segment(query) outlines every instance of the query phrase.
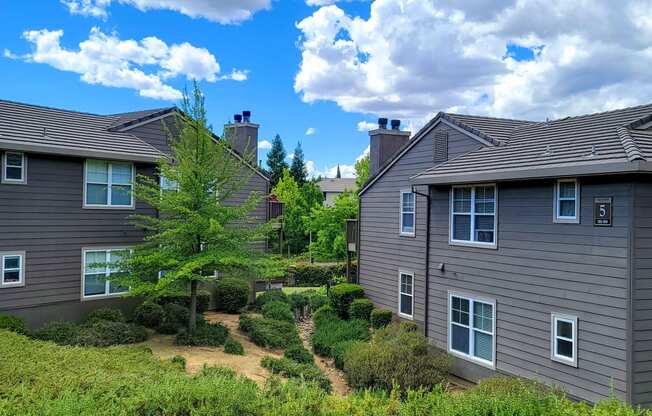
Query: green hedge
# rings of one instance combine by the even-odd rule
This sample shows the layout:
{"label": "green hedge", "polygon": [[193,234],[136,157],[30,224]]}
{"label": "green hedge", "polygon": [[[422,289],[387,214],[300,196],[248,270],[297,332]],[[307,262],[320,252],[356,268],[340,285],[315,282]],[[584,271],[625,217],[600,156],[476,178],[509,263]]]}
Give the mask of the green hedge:
{"label": "green hedge", "polygon": [[162,324],[165,318],[165,313],[162,306],[150,300],[146,300],[141,304],[137,306],[134,312],[134,322],[140,325],[150,328],[155,328]]}
{"label": "green hedge", "polygon": [[144,327],[127,323],[103,320],[96,320],[80,325],[69,322],[57,321],[49,322],[33,333],[33,337],[40,340],[50,341],[60,345],[73,345],[103,347],[115,345],[136,343],[144,341],[148,338],[148,334]]}
{"label": "green hedge", "polygon": [[23,319],[19,317],[7,315],[0,315],[0,329],[6,329],[13,332],[21,334],[25,334],[26,330],[25,323]]}
{"label": "green hedge", "polygon": [[311,382],[315,382],[323,389],[327,392],[330,392],[332,387],[330,379],[325,375],[323,371],[313,364],[300,363],[287,358],[280,358],[264,357],[261,362],[261,366],[271,371],[272,373],[281,375],[288,378],[304,380]]}
{"label": "green hedge", "polygon": [[296,327],[293,323],[271,319],[254,317],[244,314],[240,318],[239,328],[246,333],[252,342],[258,346],[272,348],[283,348],[296,343],[300,342],[300,340]]}
{"label": "green hedge", "polygon": [[392,318],[393,316],[392,311],[385,309],[381,309],[377,308],[372,310],[370,318],[372,327],[376,329],[382,328],[388,325],[392,322]]}
{"label": "green hedge", "polygon": [[284,357],[295,361],[299,363],[309,364],[310,363],[314,363],[314,357],[312,353],[308,350],[300,343],[297,343],[286,348],[284,352]]}
{"label": "green hedge", "polygon": [[368,322],[359,320],[344,321],[344,320],[335,319],[330,321],[324,322],[317,326],[311,337],[313,349],[316,354],[329,357],[333,357],[333,349],[335,345],[341,342],[351,340],[368,340],[370,336]]}
{"label": "green hedge", "polygon": [[364,291],[361,285],[346,283],[341,283],[330,288],[329,294],[328,294],[331,304],[338,314],[343,319],[347,319],[348,317],[349,308],[354,299],[361,298],[364,296]]}
{"label": "green hedge", "polygon": [[318,386],[297,381],[281,382],[273,379],[264,387],[247,378],[235,376],[232,371],[209,367],[194,375],[188,375],[180,366],[169,361],[163,361],[142,349],[130,347],[117,347],[109,349],[85,348],[69,348],[41,342],[4,330],[0,330],[0,410],[3,415],[141,415],[304,416],[391,415],[475,416],[652,416],[652,411],[634,409],[613,399],[604,401],[594,406],[572,401],[561,394],[524,380],[508,378],[489,379],[467,390],[450,393],[441,388],[390,395],[379,392],[361,392],[346,396],[328,395]]}
{"label": "green hedge", "polygon": [[250,288],[248,282],[242,279],[225,277],[218,281],[216,288],[216,303],[218,310],[225,311],[228,313],[236,313],[241,309],[247,305],[249,297]]}
{"label": "green hedge", "polygon": [[294,315],[291,310],[289,305],[286,303],[278,301],[271,301],[263,305],[262,309],[262,313],[265,318],[294,323]]}
{"label": "green hedge", "polygon": [[330,304],[326,304],[317,309],[313,314],[313,321],[315,326],[318,327],[324,323],[335,320],[340,320],[334,308]]}
{"label": "green hedge", "polygon": [[103,308],[99,308],[93,311],[87,316],[86,321],[90,322],[106,320],[116,322],[125,322],[125,318],[122,312],[118,309],[105,307]]}
{"label": "green hedge", "polygon": [[[329,280],[337,276],[345,276],[346,272],[346,263],[300,263],[290,267],[288,273],[290,278],[294,280],[294,285],[301,287],[317,287],[326,285]],[[352,267],[352,272],[355,276],[356,267],[355,262]]]}
{"label": "green hedge", "polygon": [[266,291],[258,295],[255,302],[255,307],[260,310],[264,305],[265,303],[273,301],[278,301],[288,303],[290,302],[287,295],[280,289],[271,289],[273,290]]}
{"label": "green hedge", "polygon": [[359,319],[367,321],[371,320],[370,319],[371,313],[374,308],[373,303],[369,299],[363,298],[353,300],[349,308],[348,314],[351,319]]}
{"label": "green hedge", "polygon": [[227,338],[224,345],[224,352],[228,354],[237,355],[245,355],[245,352],[243,347],[241,343],[238,341],[230,337],[227,337]]}
{"label": "green hedge", "polygon": [[228,329],[220,323],[206,323],[197,326],[193,332],[189,332],[183,329],[177,336],[174,342],[178,345],[197,346],[219,346],[224,345],[229,333]]}

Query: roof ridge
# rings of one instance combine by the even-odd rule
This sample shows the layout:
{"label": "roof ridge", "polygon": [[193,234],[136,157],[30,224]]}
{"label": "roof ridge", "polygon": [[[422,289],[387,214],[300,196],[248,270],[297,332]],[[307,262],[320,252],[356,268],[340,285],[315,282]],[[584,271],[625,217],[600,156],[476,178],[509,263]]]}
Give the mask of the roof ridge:
{"label": "roof ridge", "polygon": [[437,115],[453,124],[470,132],[471,133],[484,139],[496,146],[500,146],[503,142],[503,141],[496,138],[461,121],[456,119],[452,116],[445,112],[441,112]]}
{"label": "roof ridge", "polygon": [[71,110],[55,107],[28,103],[11,100],[4,99],[0,99],[0,103],[3,102],[10,104],[19,105],[36,108],[40,108],[42,109],[59,111],[71,113],[81,114],[94,116],[101,117],[107,117],[112,115],[105,115],[94,113],[82,111],[75,110]]}
{"label": "roof ridge", "polygon": [[607,110],[599,112],[592,113],[588,113],[577,115],[564,117],[550,120],[546,121],[538,122],[538,124],[548,123],[566,120],[570,119],[574,119],[593,116],[599,116],[607,114],[614,113],[631,110],[639,109],[645,107],[652,107],[652,103],[645,103],[647,104],[642,104],[634,106],[618,108],[618,109]]}
{"label": "roof ridge", "polygon": [[616,129],[621,142],[624,149],[627,155],[628,161],[632,162],[636,160],[641,160],[645,161],[647,160],[639,148],[635,140],[631,136],[628,129],[623,126],[621,126]]}
{"label": "roof ridge", "polygon": [[447,112],[443,112],[446,114],[452,116],[457,116],[468,117],[481,118],[493,120],[497,120],[512,121],[526,123],[538,123],[537,121],[522,119],[499,117],[481,115],[465,114]]}

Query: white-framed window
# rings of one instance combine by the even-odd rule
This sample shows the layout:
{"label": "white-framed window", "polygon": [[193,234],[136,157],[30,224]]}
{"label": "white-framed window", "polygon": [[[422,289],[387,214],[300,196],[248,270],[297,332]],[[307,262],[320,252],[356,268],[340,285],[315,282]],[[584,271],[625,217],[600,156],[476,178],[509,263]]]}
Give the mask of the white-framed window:
{"label": "white-framed window", "polygon": [[399,271],[399,302],[398,315],[404,318],[413,319],[414,299],[414,274],[410,272]]}
{"label": "white-framed window", "polygon": [[179,190],[179,186],[177,181],[171,180],[168,179],[163,176],[160,176],[160,187],[161,191],[175,191],[175,192]]}
{"label": "white-framed window", "polygon": [[579,211],[580,191],[577,179],[561,179],[556,182],[554,193],[554,218],[555,222],[568,223],[579,223]]}
{"label": "white-framed window", "polygon": [[454,186],[451,192],[450,244],[496,247],[497,233],[497,189],[495,185],[463,186]]}
{"label": "white-framed window", "polygon": [[416,203],[415,194],[410,191],[401,191],[400,210],[400,235],[415,236],[415,217]]}
{"label": "white-framed window", "polygon": [[128,288],[118,286],[110,281],[110,276],[121,272],[117,269],[117,264],[123,257],[127,253],[131,250],[127,248],[121,247],[119,248],[88,248],[82,250],[82,299],[88,299],[108,297],[123,294],[127,292]]}
{"label": "white-framed window", "polygon": [[449,317],[448,348],[450,353],[465,359],[493,368],[495,367],[495,301],[479,299],[451,292],[449,296]]}
{"label": "white-framed window", "polygon": [[555,313],[551,313],[551,359],[558,362],[577,367],[577,332],[578,318],[574,316]]}
{"label": "white-framed window", "polygon": [[26,158],[24,154],[25,153],[8,151],[3,154],[2,161],[2,182],[9,184],[26,184]]}
{"label": "white-framed window", "polygon": [[84,207],[89,208],[133,208],[134,204],[132,192],[133,188],[134,168],[133,164],[128,162],[112,162],[101,160],[92,160],[88,159],[85,164]]}
{"label": "white-framed window", "polygon": [[17,251],[15,252],[4,252],[0,253],[0,288],[17,287],[24,286],[25,264],[25,251]]}

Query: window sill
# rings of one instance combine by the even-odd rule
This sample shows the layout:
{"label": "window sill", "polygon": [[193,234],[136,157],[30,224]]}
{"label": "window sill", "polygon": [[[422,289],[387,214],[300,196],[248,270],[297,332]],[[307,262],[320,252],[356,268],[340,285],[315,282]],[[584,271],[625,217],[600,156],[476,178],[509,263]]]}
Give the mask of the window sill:
{"label": "window sill", "polygon": [[1,184],[10,185],[27,185],[27,181],[25,180],[10,180],[4,179],[0,182]]}
{"label": "window sill", "polygon": [[135,210],[135,206],[125,206],[93,205],[83,205],[82,207],[83,209],[96,210]]}
{"label": "window sill", "polygon": [[449,245],[452,246],[473,247],[477,248],[492,249],[497,249],[497,243],[485,243],[468,241],[456,240],[449,240]]}
{"label": "window sill", "polygon": [[554,223],[565,224],[578,224],[580,223],[580,219],[578,218],[562,218],[557,217],[553,218],[553,220]]}
{"label": "window sill", "polygon": [[414,316],[413,315],[409,315],[398,312],[397,315],[398,317],[409,320],[414,320]]}
{"label": "window sill", "polygon": [[10,283],[0,284],[0,290],[3,289],[15,288],[24,287],[26,283],[22,282],[18,282],[20,283]]}
{"label": "window sill", "polygon": [[572,367],[576,368],[578,367],[577,362],[576,360],[572,360],[561,357],[555,356],[554,355],[550,357],[552,361]]}
{"label": "window sill", "polygon": [[402,237],[408,237],[413,238],[417,235],[416,234],[415,232],[410,233],[404,232],[399,232],[399,236]]}
{"label": "window sill", "polygon": [[129,293],[127,292],[120,292],[122,293],[118,293],[106,295],[96,295],[86,296],[82,295],[81,302],[87,301],[91,301],[105,299],[110,299],[123,297]]}
{"label": "window sill", "polygon": [[450,349],[449,347],[448,352],[455,357],[484,367],[492,370],[496,370],[495,362],[493,363],[485,360],[470,356],[460,352]]}

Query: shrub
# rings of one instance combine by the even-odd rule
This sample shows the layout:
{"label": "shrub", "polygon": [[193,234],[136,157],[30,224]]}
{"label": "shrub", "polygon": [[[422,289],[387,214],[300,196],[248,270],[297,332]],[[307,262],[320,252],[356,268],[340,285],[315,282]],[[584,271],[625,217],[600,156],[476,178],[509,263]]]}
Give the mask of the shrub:
{"label": "shrub", "polygon": [[349,348],[358,348],[366,345],[366,341],[350,340],[347,340],[336,343],[331,349],[331,354],[334,361],[335,367],[341,370],[345,369],[344,368],[344,361],[345,355]]}
{"label": "shrub", "polygon": [[345,321],[337,319],[332,321],[322,323],[320,326],[317,326],[311,337],[313,348],[316,354],[329,357],[333,357],[333,347],[338,343],[349,340],[359,340],[363,341],[369,339],[369,332],[368,323],[364,321],[358,320]]}
{"label": "shrub", "polygon": [[180,326],[174,323],[167,320],[164,321],[164,322],[155,329],[157,333],[167,335],[174,335],[178,333],[181,328]]}
{"label": "shrub", "polygon": [[297,362],[306,364],[310,363],[314,363],[314,359],[313,354],[309,351],[301,344],[297,343],[286,348],[284,352],[284,357],[293,360]]}
{"label": "shrub", "polygon": [[190,316],[190,312],[189,308],[183,306],[176,303],[168,303],[163,306],[164,314],[164,319],[166,323],[168,323],[180,326],[187,326]]}
{"label": "shrub", "polygon": [[19,317],[7,315],[0,315],[0,329],[6,329],[13,332],[20,334],[25,334],[26,332],[25,323],[23,319]]}
{"label": "shrub", "polygon": [[228,354],[237,355],[245,355],[244,349],[241,343],[231,337],[227,337],[227,338],[224,345],[224,352]]}
{"label": "shrub", "polygon": [[[337,264],[331,263],[325,264],[327,263],[318,264],[320,263],[302,263],[293,266],[290,268],[289,273],[290,277],[294,279],[295,286],[306,287],[312,287],[325,286],[329,280],[333,279],[337,276],[346,275],[346,264],[344,263]],[[351,272],[355,275],[355,266]]]}
{"label": "shrub", "polygon": [[250,288],[248,283],[242,279],[225,277],[219,280],[216,287],[216,301],[218,310],[222,310],[228,313],[237,313],[242,308],[247,306]]}
{"label": "shrub", "polygon": [[364,293],[363,289],[360,285],[348,283],[342,283],[331,287],[329,294],[330,303],[342,319],[348,319],[348,310],[353,300],[359,298],[363,297]]}
{"label": "shrub", "polygon": [[264,357],[261,362],[261,365],[271,371],[272,373],[281,375],[288,378],[298,378],[310,382],[314,382],[327,392],[331,392],[331,381],[315,364],[302,364],[286,358],[280,358]]}
{"label": "shrub", "polygon": [[40,340],[53,342],[59,345],[78,345],[81,327],[71,322],[61,321],[52,321],[47,323],[35,332],[33,333],[33,337]]}
{"label": "shrub", "polygon": [[320,327],[323,323],[335,320],[340,320],[336,312],[330,304],[326,304],[316,310],[313,314],[313,321],[316,327]]}
{"label": "shrub", "polygon": [[395,324],[379,331],[375,334],[371,343],[361,344],[345,350],[343,363],[349,385],[354,388],[363,388],[382,389],[388,391],[397,386],[403,392],[408,389],[429,388],[444,381],[451,365],[450,357],[442,351],[435,352],[429,345],[427,340],[422,334],[412,331],[406,331]]}
{"label": "shrub", "polygon": [[272,319],[294,323],[294,316],[290,309],[290,306],[286,303],[278,301],[270,301],[263,305],[262,309],[262,313],[265,318]]}
{"label": "shrub", "polygon": [[304,307],[308,305],[309,301],[308,297],[305,293],[295,292],[296,293],[291,293],[288,297],[289,302],[293,310],[294,309],[298,309],[302,311],[303,311]]}
{"label": "shrub", "polygon": [[140,325],[150,328],[155,328],[159,326],[163,321],[165,317],[164,311],[162,307],[158,304],[151,301],[145,301],[135,309],[134,314],[134,322]]}
{"label": "shrub", "polygon": [[329,301],[327,296],[320,294],[316,293],[309,296],[309,303],[311,312],[313,312],[325,305],[328,304]]}
{"label": "shrub", "polygon": [[86,321],[90,323],[103,320],[117,322],[126,322],[123,313],[118,309],[110,308],[106,307],[104,308],[100,308],[93,311],[87,316]]}
{"label": "shrub", "polygon": [[284,302],[290,304],[287,295],[280,289],[271,289],[273,290],[266,291],[257,296],[255,303],[255,307],[260,310],[266,302],[277,301]]}
{"label": "shrub", "polygon": [[171,362],[174,364],[179,366],[180,368],[185,370],[186,366],[186,358],[180,355],[176,355],[171,358]]}
{"label": "shrub", "polygon": [[376,308],[372,310],[370,318],[372,327],[376,329],[382,328],[390,324],[392,320],[392,312],[389,310]]}
{"label": "shrub", "polygon": [[145,328],[141,326],[121,322],[117,322],[102,320],[97,320],[87,326],[83,326],[79,333],[78,344],[85,346],[103,347],[122,344],[130,344],[144,341],[148,338],[148,334]]}
{"label": "shrub", "polygon": [[419,330],[418,326],[415,322],[411,321],[402,321],[399,326],[401,330],[408,332],[416,332]]}
{"label": "shrub", "polygon": [[[185,307],[189,309],[191,302],[190,294],[188,293],[180,292],[171,294],[160,296],[156,298],[156,302],[160,305],[164,305],[170,303],[174,303]],[[197,313],[203,313],[207,311],[210,303],[210,293],[205,290],[200,290],[197,294]]]}
{"label": "shrub", "polygon": [[277,348],[282,348],[300,342],[300,339],[296,327],[293,323],[265,318],[259,318],[246,315],[242,315],[240,319],[240,328],[247,333],[251,341],[255,344],[262,347]]}
{"label": "shrub", "polygon": [[363,298],[359,299],[355,299],[351,304],[348,314],[351,319],[358,319],[368,321],[370,320],[371,313],[374,307],[373,303],[368,299]]}
{"label": "shrub", "polygon": [[219,323],[205,323],[207,324],[198,325],[193,332],[189,332],[186,330],[182,330],[176,337],[175,342],[177,345],[198,346],[220,346],[224,344],[228,335],[228,328]]}

